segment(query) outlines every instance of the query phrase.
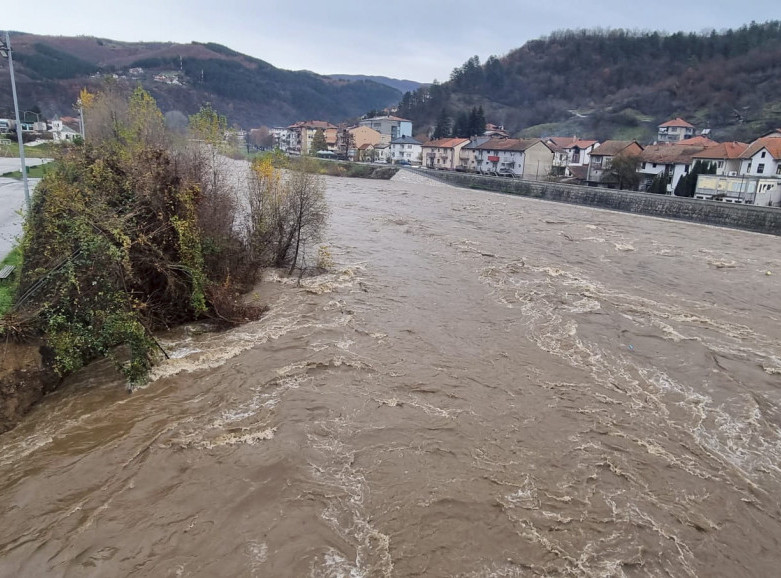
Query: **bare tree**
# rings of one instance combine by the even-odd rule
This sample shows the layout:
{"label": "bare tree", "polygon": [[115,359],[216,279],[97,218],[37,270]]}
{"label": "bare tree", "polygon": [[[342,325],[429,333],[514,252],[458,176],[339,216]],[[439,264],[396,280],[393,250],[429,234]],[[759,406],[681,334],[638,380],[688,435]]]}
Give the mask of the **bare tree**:
{"label": "bare tree", "polygon": [[289,272],[292,273],[298,261],[302,246],[311,243],[319,242],[328,217],[328,208],[325,198],[325,183],[322,177],[315,173],[314,164],[303,158],[301,164],[292,171],[288,181],[289,191],[288,199],[290,214],[292,219],[290,232],[293,252]]}

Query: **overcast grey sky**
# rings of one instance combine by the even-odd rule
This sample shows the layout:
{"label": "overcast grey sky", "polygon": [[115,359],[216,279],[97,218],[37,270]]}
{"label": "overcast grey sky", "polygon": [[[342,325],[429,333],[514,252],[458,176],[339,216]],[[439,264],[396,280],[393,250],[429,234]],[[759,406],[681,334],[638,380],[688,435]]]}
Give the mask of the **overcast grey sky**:
{"label": "overcast grey sky", "polygon": [[751,21],[781,20],[781,0],[658,0],[648,1],[626,0],[452,0],[388,0],[384,2],[361,0],[253,0],[191,0],[187,1],[147,0],[37,0],[31,3],[20,0],[8,0],[0,16],[0,27],[39,34],[96,36],[126,41],[216,42],[268,62],[277,67],[295,70],[306,69],[322,74],[337,73],[382,75],[425,82],[448,79],[452,69],[476,54],[483,61],[492,54],[502,55],[530,40],[560,29],[600,27],[668,31],[700,31],[738,27]]}

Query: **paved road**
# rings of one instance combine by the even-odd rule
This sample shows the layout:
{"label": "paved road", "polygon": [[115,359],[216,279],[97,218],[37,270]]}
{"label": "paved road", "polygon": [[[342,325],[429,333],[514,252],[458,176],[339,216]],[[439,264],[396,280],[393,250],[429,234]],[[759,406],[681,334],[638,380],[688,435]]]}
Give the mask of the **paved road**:
{"label": "paved road", "polygon": [[[0,157],[0,175],[10,172],[20,170],[20,161],[18,157]],[[26,163],[27,167],[37,166],[51,161],[53,159],[43,158],[26,158]]]}
{"label": "paved road", "polygon": [[[19,213],[24,207],[24,188],[21,180],[6,178],[0,178],[0,259],[4,258],[11,250],[21,235],[23,219]],[[0,175],[21,169],[19,158],[8,158],[2,157],[0,161]],[[28,158],[25,163],[29,167],[49,162],[53,159]],[[29,179],[30,194],[41,179]]]}
{"label": "paved road", "polygon": [[[4,258],[11,250],[21,235],[23,221],[20,211],[24,206],[24,188],[21,180],[5,178],[0,178],[0,259]],[[34,190],[40,179],[29,179],[30,191]]]}

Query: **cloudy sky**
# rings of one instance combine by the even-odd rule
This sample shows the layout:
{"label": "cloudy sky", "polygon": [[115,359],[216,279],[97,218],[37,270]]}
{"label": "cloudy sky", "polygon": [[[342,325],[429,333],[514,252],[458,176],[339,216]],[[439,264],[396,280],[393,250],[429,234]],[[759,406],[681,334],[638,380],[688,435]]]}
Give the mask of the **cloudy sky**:
{"label": "cloudy sky", "polygon": [[780,0],[654,0],[646,3],[633,0],[432,0],[388,0],[382,3],[363,0],[190,0],[184,1],[154,0],[37,0],[32,4],[19,0],[7,0],[0,24],[11,29],[39,34],[95,36],[127,41],[217,42],[280,67],[295,70],[305,69],[324,74],[337,73],[382,75],[425,82],[448,79],[452,69],[477,54],[483,62],[490,54],[502,55],[530,40],[560,29],[601,27],[674,32],[680,30],[700,32],[740,26],[754,20],[761,22],[781,18]]}

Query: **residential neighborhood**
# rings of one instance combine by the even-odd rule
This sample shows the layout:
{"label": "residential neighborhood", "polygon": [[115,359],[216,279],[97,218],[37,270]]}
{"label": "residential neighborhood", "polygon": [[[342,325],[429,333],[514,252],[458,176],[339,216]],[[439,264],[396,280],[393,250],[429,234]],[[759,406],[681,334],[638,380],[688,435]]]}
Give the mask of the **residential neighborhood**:
{"label": "residential neighborhood", "polygon": [[[511,138],[502,126],[487,123],[482,134],[469,137],[429,139],[413,136],[412,121],[389,114],[361,119],[353,125],[337,125],[321,120],[298,121],[288,126],[265,129],[275,147],[292,156],[309,155],[360,162],[385,163],[537,181],[545,180],[598,187],[617,188],[730,203],[781,207],[781,128],[761,136],[752,142],[718,142],[710,138],[710,129],[699,130],[681,117],[659,124],[656,141],[645,144],[630,140],[598,140],[576,135],[526,139]],[[81,135],[80,119],[70,117],[42,121],[35,112],[21,123],[24,138],[62,142],[72,141]],[[12,133],[16,127],[12,119],[0,119],[0,132]]]}

